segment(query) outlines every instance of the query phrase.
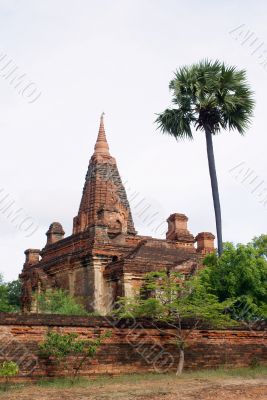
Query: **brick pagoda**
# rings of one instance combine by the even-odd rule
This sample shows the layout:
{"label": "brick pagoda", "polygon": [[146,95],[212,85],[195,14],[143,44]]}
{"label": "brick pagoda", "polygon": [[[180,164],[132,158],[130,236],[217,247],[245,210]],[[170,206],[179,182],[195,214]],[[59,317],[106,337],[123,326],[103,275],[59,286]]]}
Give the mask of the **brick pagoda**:
{"label": "brick pagoda", "polygon": [[179,271],[187,275],[192,274],[199,268],[204,254],[214,251],[214,235],[206,232],[200,233],[195,237],[190,233],[187,226],[188,219],[184,214],[174,213],[168,219],[168,228],[165,240],[139,235],[135,230],[127,195],[119,174],[115,158],[110,155],[104,127],[103,115],[102,114],[98,135],[93,154],[90,160],[78,213],[74,218],[72,235],[64,237],[65,233],[60,223],[53,222],[46,233],[47,241],[44,249],[29,249],[25,251],[26,259],[20,277],[23,285],[22,302],[23,312],[36,312],[35,294],[52,288],[62,288],[81,301],[89,311],[97,311],[103,315],[110,311],[119,296],[131,296],[139,289],[147,272],[164,270],[167,268]]}

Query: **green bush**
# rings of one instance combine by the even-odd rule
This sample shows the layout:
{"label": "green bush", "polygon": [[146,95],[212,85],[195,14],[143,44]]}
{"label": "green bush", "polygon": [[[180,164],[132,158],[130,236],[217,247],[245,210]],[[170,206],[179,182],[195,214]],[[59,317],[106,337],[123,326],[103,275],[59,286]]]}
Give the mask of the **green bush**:
{"label": "green bush", "polygon": [[1,364],[0,365],[0,377],[6,378],[5,379],[4,390],[7,390],[9,381],[10,378],[16,376],[19,372],[19,368],[16,362],[10,361],[5,361]]}
{"label": "green bush", "polygon": [[[94,340],[79,339],[78,334],[74,333],[60,334],[56,332],[48,332],[44,342],[39,345],[39,349],[41,357],[50,358],[53,360],[59,365],[61,365],[66,368],[72,377],[73,383],[83,365],[88,358],[93,358],[95,355],[99,347],[103,344],[104,340],[111,336],[111,332],[108,331]],[[67,361],[68,356],[72,356],[74,363],[70,365]]]}
{"label": "green bush", "polygon": [[18,280],[7,283],[4,282],[2,274],[0,274],[0,312],[17,312],[20,308],[21,282]]}
{"label": "green bush", "polygon": [[88,315],[88,314],[83,305],[79,304],[76,299],[63,290],[61,289],[48,289],[47,291],[41,294],[36,297],[37,308],[38,312],[43,313],[57,314],[70,315]]}
{"label": "green bush", "polygon": [[220,258],[215,254],[209,254],[204,260],[205,267],[201,272],[200,277],[202,285],[204,286],[208,293],[217,296],[220,302],[231,300],[232,304],[230,311],[233,318],[243,321],[249,321],[267,319],[267,235],[262,235],[246,245],[240,244],[235,246],[231,243],[225,243],[223,253]]}

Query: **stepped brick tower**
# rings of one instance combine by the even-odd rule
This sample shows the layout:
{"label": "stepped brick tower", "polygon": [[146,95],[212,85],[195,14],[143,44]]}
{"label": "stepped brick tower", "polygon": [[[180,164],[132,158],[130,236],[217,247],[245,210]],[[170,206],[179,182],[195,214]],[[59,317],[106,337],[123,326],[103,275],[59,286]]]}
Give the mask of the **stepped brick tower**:
{"label": "stepped brick tower", "polygon": [[94,153],[90,161],[84,186],[83,193],[78,214],[74,219],[73,234],[79,233],[99,224],[108,227],[108,234],[115,235],[119,233],[131,234],[135,234],[135,231],[129,204],[127,199],[126,192],[123,185],[117,168],[116,161],[109,153],[109,147],[106,138],[103,119],[103,113],[100,122],[100,126]]}
{"label": "stepped brick tower", "polygon": [[85,305],[88,311],[97,311],[104,315],[111,310],[119,296],[132,296],[141,287],[146,272],[163,270],[167,268],[176,270],[186,275],[193,274],[196,269],[200,267],[203,255],[214,250],[214,237],[211,233],[203,232],[198,234],[196,238],[190,233],[187,226],[188,218],[183,214],[171,214],[167,221],[168,227],[165,240],[139,235],[135,230],[131,212],[125,189],[122,183],[115,160],[110,154],[105,132],[103,116],[102,113],[97,139],[87,172],[78,214],[73,220],[73,234],[64,238],[65,232],[59,222],[53,222],[46,233],[47,241],[44,249],[29,249],[25,251],[26,259],[20,277],[23,285],[22,300],[22,307],[24,312],[38,312],[37,294],[50,289],[60,288],[67,291]]}

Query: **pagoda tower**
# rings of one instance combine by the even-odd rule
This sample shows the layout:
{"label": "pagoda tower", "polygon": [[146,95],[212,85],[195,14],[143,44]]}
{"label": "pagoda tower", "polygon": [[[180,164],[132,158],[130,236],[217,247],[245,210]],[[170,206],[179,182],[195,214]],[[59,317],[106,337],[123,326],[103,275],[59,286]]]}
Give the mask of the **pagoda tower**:
{"label": "pagoda tower", "polygon": [[101,116],[98,135],[93,154],[90,160],[87,172],[78,214],[74,219],[73,224],[73,235],[82,232],[96,226],[106,226],[110,237],[115,236],[121,233],[135,235],[136,233],[127,196],[117,167],[115,158],[110,155],[108,143],[106,137],[104,125],[104,112]]}

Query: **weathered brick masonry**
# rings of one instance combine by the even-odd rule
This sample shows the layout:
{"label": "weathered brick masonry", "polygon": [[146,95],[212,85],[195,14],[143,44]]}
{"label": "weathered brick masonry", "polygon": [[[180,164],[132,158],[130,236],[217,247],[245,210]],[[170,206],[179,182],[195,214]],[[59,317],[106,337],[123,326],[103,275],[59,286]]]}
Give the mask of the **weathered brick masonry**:
{"label": "weathered brick masonry", "polygon": [[[112,374],[155,371],[162,372],[169,370],[174,370],[178,360],[177,352],[173,343],[172,330],[164,328],[162,324],[159,331],[151,322],[144,320],[134,321],[124,320],[116,321],[111,318],[99,317],[72,317],[49,315],[31,315],[0,314],[0,361],[5,358],[15,360],[19,363],[21,371],[21,377],[26,377],[30,372],[32,377],[52,375],[63,375],[65,370],[59,370],[38,357],[38,345],[49,330],[55,330],[62,333],[75,332],[83,338],[92,338],[108,330],[112,332],[112,337],[108,339],[99,351],[95,359],[88,363],[82,370],[83,375],[106,373]],[[197,330],[194,330],[189,337],[185,365],[185,369],[214,368],[221,366],[236,367],[247,366],[255,362],[267,365],[267,355],[266,326],[260,326],[261,330],[237,327],[230,330],[216,330],[203,326]],[[188,330],[189,324],[183,328]]]}

